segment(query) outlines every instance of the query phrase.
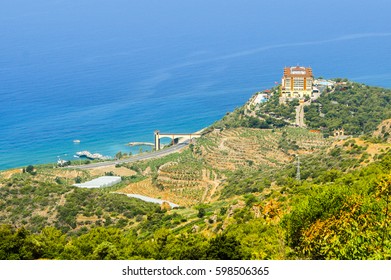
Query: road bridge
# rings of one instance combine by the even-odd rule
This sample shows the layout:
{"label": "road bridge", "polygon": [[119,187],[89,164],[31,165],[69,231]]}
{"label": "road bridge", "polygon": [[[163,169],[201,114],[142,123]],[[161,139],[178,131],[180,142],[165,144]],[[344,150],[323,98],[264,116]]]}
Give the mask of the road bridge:
{"label": "road bridge", "polygon": [[201,134],[199,133],[160,133],[160,131],[156,130],[154,133],[154,139],[155,139],[154,143],[155,151],[157,151],[161,149],[160,140],[162,138],[171,138],[172,140],[172,144],[175,144],[177,139],[185,140],[189,140],[191,141],[192,139],[201,137]]}

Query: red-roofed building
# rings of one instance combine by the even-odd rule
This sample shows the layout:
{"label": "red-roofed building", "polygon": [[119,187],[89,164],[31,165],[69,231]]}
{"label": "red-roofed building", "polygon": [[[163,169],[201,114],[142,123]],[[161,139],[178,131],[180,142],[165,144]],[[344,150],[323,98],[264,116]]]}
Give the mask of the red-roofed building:
{"label": "red-roofed building", "polygon": [[312,69],[309,67],[294,66],[296,67],[284,67],[284,73],[282,78],[281,91],[282,97],[289,99],[294,98],[298,98],[311,97],[312,95],[314,78],[312,73]]}

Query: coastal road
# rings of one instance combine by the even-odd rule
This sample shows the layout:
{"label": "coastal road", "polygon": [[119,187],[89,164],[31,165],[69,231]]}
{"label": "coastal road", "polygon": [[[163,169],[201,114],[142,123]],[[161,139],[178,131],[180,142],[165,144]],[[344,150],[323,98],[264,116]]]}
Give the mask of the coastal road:
{"label": "coastal road", "polygon": [[111,161],[94,163],[84,165],[80,165],[70,166],[67,168],[87,169],[91,169],[99,167],[106,167],[115,166],[116,164],[127,163],[135,162],[140,160],[144,160],[157,158],[165,156],[179,151],[183,148],[187,146],[189,144],[189,140],[177,144],[176,145],[165,148],[161,150],[133,156],[127,159]]}

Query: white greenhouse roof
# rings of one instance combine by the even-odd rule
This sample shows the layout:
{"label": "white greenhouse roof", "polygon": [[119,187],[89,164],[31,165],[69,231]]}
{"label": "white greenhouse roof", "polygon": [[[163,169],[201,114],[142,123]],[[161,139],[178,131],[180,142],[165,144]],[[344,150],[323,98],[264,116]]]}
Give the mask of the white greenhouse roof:
{"label": "white greenhouse roof", "polygon": [[117,176],[103,176],[86,182],[85,183],[75,184],[73,186],[84,188],[97,188],[108,187],[117,184],[121,182],[121,177]]}
{"label": "white greenhouse roof", "polygon": [[129,197],[137,198],[138,199],[148,202],[156,203],[161,205],[164,203],[162,202],[166,202],[173,208],[177,208],[180,206],[177,204],[175,204],[171,202],[159,199],[157,199],[141,195],[137,194],[125,194]]}

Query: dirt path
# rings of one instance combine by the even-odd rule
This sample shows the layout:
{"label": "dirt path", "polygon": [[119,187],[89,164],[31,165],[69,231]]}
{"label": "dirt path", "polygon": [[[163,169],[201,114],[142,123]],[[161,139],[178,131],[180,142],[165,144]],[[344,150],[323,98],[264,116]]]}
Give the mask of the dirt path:
{"label": "dirt path", "polygon": [[300,103],[299,106],[296,107],[296,119],[295,124],[300,127],[306,127],[305,123],[304,122],[304,106],[306,106],[310,105],[310,102],[306,102],[304,103]]}

